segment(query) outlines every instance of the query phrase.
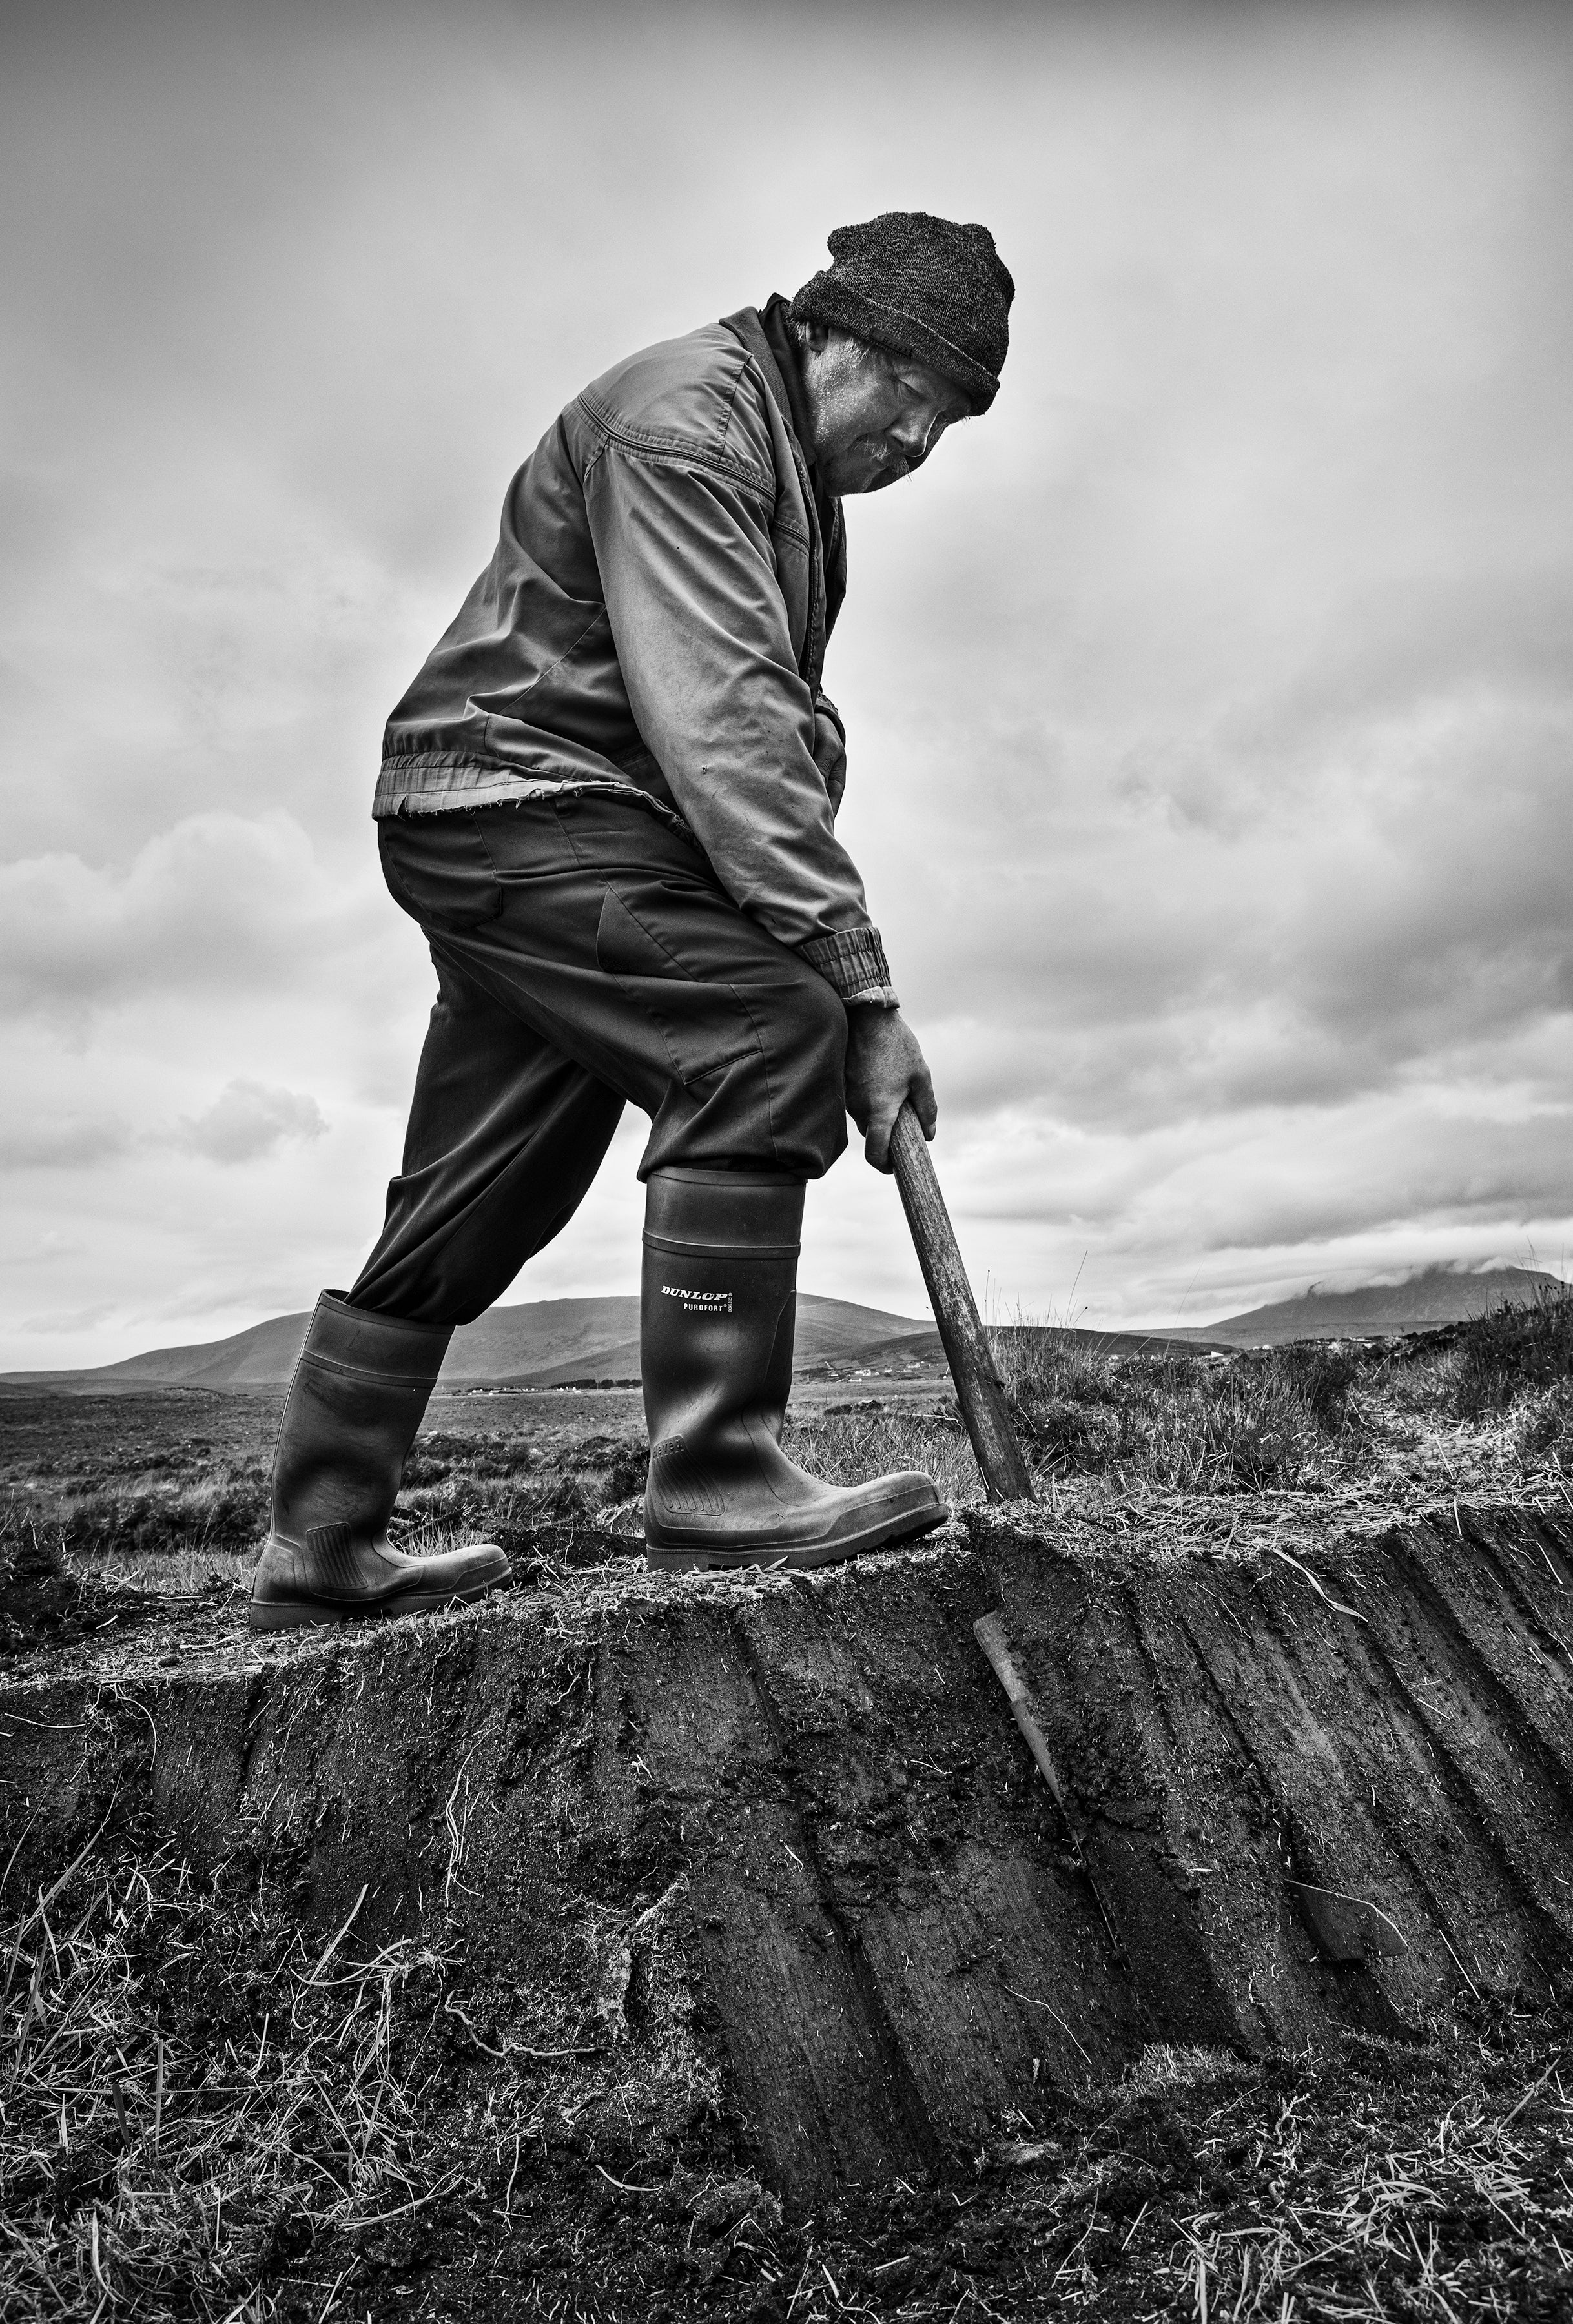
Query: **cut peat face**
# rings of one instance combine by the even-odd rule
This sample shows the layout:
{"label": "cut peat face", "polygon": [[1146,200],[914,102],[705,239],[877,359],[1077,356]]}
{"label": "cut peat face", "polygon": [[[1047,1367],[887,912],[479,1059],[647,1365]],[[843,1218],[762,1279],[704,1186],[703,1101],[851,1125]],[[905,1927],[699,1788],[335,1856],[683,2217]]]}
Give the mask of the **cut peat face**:
{"label": "cut peat face", "polygon": [[[661,1578],[622,1565],[573,1577],[572,1588],[351,1633],[247,1638],[231,1614],[197,1613],[21,1666],[0,1686],[0,1844],[29,1886],[45,1888],[101,1827],[291,1882],[319,1950],[353,1914],[346,1954],[430,1928],[492,1980],[496,2042],[506,2048],[508,1994],[541,1978],[606,2061],[607,2089],[650,2048],[708,2087],[763,2172],[790,2199],[913,2170],[1054,2114],[1057,2093],[1106,2080],[1152,2042],[1304,2049],[1351,2028],[1399,2036],[1468,1988],[1546,1997],[1573,1953],[1573,1522],[1526,1509],[1447,1514],[1318,1553],[1171,1557],[1161,1542],[1085,1555],[996,1511],[976,1513],[930,1544],[806,1577]],[[1038,1759],[973,1626],[989,1614],[1044,1750]]]}

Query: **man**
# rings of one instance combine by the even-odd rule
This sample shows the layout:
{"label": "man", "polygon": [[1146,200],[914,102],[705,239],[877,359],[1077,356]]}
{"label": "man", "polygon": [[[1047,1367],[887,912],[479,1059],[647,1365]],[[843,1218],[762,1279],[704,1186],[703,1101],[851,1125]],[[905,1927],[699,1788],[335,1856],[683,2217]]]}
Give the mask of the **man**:
{"label": "man", "polygon": [[859,876],[833,828],[846,774],[844,730],[820,684],[825,646],[845,593],[844,495],[874,491],[919,468],[949,423],[991,405],[1006,351],[1013,282],[984,226],[893,212],[831,235],[832,264],[797,293],[635,355],[591,384],[561,415],[508,489],[496,553],[390,721],[374,809],[388,887],[428,937],[440,983],[383,1234],[352,1290],[319,1298],[281,1422],[271,1535],[254,1578],[250,1619],[269,1629],[477,1598],[508,1576],[503,1552],[486,1545],[415,1560],[390,1549],[385,1532],[406,1457],[454,1328],[484,1312],[575,1213],[629,1101],[650,1114],[642,1325],[643,1386],[652,1450],[644,1530],[652,1566],[814,1565],[930,1531],[946,1513],[929,1478],[911,1472],[839,1489],[807,1476],[779,1445],[791,1375],[795,1276],[804,1190],[843,1150],[850,1110],[880,1170],[903,1102],[932,1137],[936,1103],[920,1047],[904,1021]]}

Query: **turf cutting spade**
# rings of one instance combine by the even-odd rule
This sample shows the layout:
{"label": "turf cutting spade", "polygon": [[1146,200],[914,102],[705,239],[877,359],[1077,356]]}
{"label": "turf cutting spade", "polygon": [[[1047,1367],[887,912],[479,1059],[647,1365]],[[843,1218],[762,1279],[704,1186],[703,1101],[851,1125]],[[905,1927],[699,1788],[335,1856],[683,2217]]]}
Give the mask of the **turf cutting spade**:
{"label": "turf cutting spade", "polygon": [[1007,1411],[1003,1392],[923,1133],[910,1103],[904,1103],[892,1132],[891,1153],[895,1177],[972,1447],[991,1500],[1033,1500],[1037,1497]]}

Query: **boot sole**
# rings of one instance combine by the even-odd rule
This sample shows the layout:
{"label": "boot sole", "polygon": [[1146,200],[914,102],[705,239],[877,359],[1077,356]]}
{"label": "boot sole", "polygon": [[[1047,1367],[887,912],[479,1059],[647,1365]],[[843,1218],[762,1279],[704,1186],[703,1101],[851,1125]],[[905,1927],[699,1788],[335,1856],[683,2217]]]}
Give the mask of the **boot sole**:
{"label": "boot sole", "polygon": [[848,1561],[865,1553],[924,1536],[944,1524],[951,1512],[942,1501],[926,1509],[899,1513],[872,1525],[858,1533],[809,1545],[719,1547],[697,1540],[646,1544],[646,1567],[658,1572],[743,1571],[746,1570],[801,1571]]}
{"label": "boot sole", "polygon": [[438,1591],[405,1591],[393,1598],[359,1605],[323,1600],[299,1600],[252,1602],[248,1606],[248,1627],[254,1630],[273,1632],[308,1627],[342,1625],[398,1618],[403,1615],[439,1611],[455,1605],[476,1602],[507,1583],[502,1577],[460,1588]]}

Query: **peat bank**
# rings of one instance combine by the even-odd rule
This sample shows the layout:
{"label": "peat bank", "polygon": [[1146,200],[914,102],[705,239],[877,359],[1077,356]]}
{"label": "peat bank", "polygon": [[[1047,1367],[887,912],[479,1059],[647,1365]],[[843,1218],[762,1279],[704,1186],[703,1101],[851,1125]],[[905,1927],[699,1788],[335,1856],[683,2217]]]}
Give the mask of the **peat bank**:
{"label": "peat bank", "polygon": [[[615,1530],[480,1609],[361,1631],[250,1639],[227,1594],[138,1603],[13,1659],[0,1689],[5,1945],[5,2315],[230,2319],[1034,2317],[1565,2317],[1573,2291],[1563,2002],[1573,1932],[1573,1517],[1522,1501],[1452,1506],[1312,1542],[1272,1531],[1174,1546],[1163,1523],[1066,1522],[971,1508],[930,1545],[808,1579],[652,1579]],[[1057,1784],[1046,1781],[974,1628],[994,1617]]]}

